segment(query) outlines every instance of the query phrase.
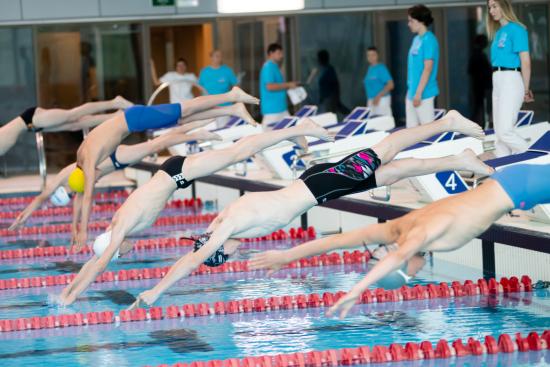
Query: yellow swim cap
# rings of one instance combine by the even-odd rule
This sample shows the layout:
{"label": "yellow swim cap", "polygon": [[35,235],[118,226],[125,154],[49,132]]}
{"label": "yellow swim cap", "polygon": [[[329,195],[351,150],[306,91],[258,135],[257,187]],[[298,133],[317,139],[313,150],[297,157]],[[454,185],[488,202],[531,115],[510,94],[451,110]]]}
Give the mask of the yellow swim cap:
{"label": "yellow swim cap", "polygon": [[85,177],[84,173],[81,169],[77,167],[77,168],[73,170],[68,179],[68,184],[70,188],[74,191],[78,193],[82,193],[84,192],[85,182]]}

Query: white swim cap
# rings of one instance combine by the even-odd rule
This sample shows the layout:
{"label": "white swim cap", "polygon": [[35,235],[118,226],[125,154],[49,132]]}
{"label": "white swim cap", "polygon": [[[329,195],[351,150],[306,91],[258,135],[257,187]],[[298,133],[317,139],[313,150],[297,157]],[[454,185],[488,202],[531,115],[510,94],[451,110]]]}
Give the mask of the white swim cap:
{"label": "white swim cap", "polygon": [[[96,238],[93,245],[93,250],[95,254],[97,257],[101,257],[104,252],[109,245],[111,241],[111,231],[109,231],[102,234],[97,237]],[[113,257],[110,261],[115,261],[119,256],[119,251],[117,248],[117,250]]]}
{"label": "white swim cap", "polygon": [[71,199],[68,193],[64,187],[65,186],[61,186],[57,188],[57,189],[50,197],[50,201],[53,205],[58,206],[65,206],[69,204]]}

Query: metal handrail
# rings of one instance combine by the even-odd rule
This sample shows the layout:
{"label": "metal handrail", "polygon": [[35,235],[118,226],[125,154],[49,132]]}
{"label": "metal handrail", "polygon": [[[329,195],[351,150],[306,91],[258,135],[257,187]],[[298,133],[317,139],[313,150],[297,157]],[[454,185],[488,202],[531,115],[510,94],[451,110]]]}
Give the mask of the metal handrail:
{"label": "metal handrail", "polygon": [[46,157],[44,144],[44,140],[42,132],[35,132],[36,145],[37,149],[38,158],[39,166],[39,173],[42,179],[41,186],[41,192],[45,188],[46,184],[47,176],[47,172]]}
{"label": "metal handrail", "polygon": [[159,87],[158,86],[150,97],[147,103],[147,106],[151,106],[158,95],[161,92],[166,88],[169,87],[170,83],[166,82],[163,82]]}

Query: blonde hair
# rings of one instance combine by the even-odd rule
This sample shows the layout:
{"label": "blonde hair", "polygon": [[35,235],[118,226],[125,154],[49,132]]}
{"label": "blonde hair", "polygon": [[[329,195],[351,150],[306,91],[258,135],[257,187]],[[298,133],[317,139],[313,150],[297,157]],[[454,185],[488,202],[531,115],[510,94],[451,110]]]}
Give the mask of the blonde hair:
{"label": "blonde hair", "polygon": [[[503,18],[509,22],[517,23],[524,27],[525,27],[519,20],[514,12],[512,5],[510,0],[492,0],[498,4],[502,13]],[[488,10],[486,16],[486,21],[487,33],[490,40],[494,39],[496,33],[500,27],[500,23],[492,18]],[[487,0],[487,8],[489,8],[489,0]]]}

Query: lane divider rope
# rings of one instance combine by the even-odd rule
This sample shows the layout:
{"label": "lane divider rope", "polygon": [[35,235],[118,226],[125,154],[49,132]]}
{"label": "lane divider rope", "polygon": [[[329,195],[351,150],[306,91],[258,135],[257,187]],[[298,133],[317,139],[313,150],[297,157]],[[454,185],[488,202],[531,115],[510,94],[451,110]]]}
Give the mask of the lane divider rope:
{"label": "lane divider rope", "polygon": [[[68,216],[72,215],[73,210],[72,206],[66,206],[64,207],[52,207],[44,209],[35,210],[30,217],[43,217],[64,216]],[[199,198],[195,199],[191,198],[182,200],[178,199],[168,202],[164,209],[174,209],[191,208],[198,209],[203,207],[203,201]],[[110,212],[114,213],[123,204],[119,202],[115,204],[114,203],[93,205],[92,213],[106,213]],[[0,219],[14,219],[19,215],[20,211],[4,211],[0,213]]]}
{"label": "lane divider rope", "polygon": [[[340,291],[335,293],[327,292],[320,294],[300,294],[292,296],[275,296],[263,298],[220,301],[212,303],[186,304],[181,306],[171,305],[166,307],[154,306],[148,309],[142,308],[131,310],[121,310],[116,316],[114,311],[106,311],[32,317],[0,320],[0,332],[21,331],[35,329],[44,329],[102,324],[110,324],[137,321],[170,319],[184,317],[196,317],[214,315],[257,312],[268,312],[276,310],[303,309],[309,308],[330,307],[343,296],[346,292]],[[443,282],[439,284],[417,285],[411,287],[407,286],[394,290],[386,290],[381,288],[365,290],[358,301],[359,304],[394,302],[440,298],[454,298],[479,295],[516,293],[532,291],[532,280],[526,275],[519,277],[503,278],[499,281],[493,278],[488,280],[480,279],[475,283],[470,279],[463,282],[455,281],[450,284]],[[348,253],[347,257],[350,261],[354,255]]]}
{"label": "lane divider rope", "polygon": [[[24,227],[18,230],[0,229],[0,236],[11,237],[25,235],[52,234],[67,233],[71,232],[71,223],[63,223],[65,224],[60,224],[41,226],[36,226]],[[193,214],[177,216],[161,216],[154,222],[153,226],[168,226],[186,224],[191,224],[210,223],[217,215],[217,213],[209,213],[205,214]],[[111,223],[110,219],[109,221],[95,221],[90,223],[88,227],[90,231],[98,231],[106,229]]]}
{"label": "lane divider rope", "polygon": [[[74,249],[64,246],[39,247],[24,249],[20,249],[0,250],[0,259],[4,260],[26,258],[31,258],[57,256],[62,256],[79,253],[87,254],[91,253],[91,246],[86,245],[80,252],[76,252]],[[137,240],[132,251],[139,251],[190,246],[194,243],[187,239],[178,239],[171,237],[166,237],[162,238]],[[311,227],[306,231],[300,228],[292,228],[287,232],[281,229],[269,235],[258,238],[247,239],[243,239],[243,242],[272,241],[281,241],[291,239],[310,239],[315,238],[316,234],[315,228]]]}
{"label": "lane divider rope", "polygon": [[[104,201],[122,199],[127,198],[130,194],[125,190],[114,190],[112,191],[95,193],[94,200],[99,201]],[[0,198],[0,205],[2,206],[23,205],[27,205],[34,200],[35,196],[14,196],[16,197]]]}
{"label": "lane divider rope", "polygon": [[486,335],[482,341],[469,337],[465,344],[461,338],[450,342],[445,339],[440,339],[435,346],[429,341],[424,341],[420,343],[409,342],[404,345],[395,343],[389,346],[380,345],[315,351],[273,355],[268,355],[220,360],[198,361],[188,363],[162,364],[155,367],[325,367],[348,366],[361,364],[436,359],[446,359],[454,357],[475,356],[490,354],[536,351],[550,349],[550,330],[546,330],[540,335],[535,331],[530,332],[525,338],[519,332],[514,335],[502,334],[496,338],[491,335]]}

